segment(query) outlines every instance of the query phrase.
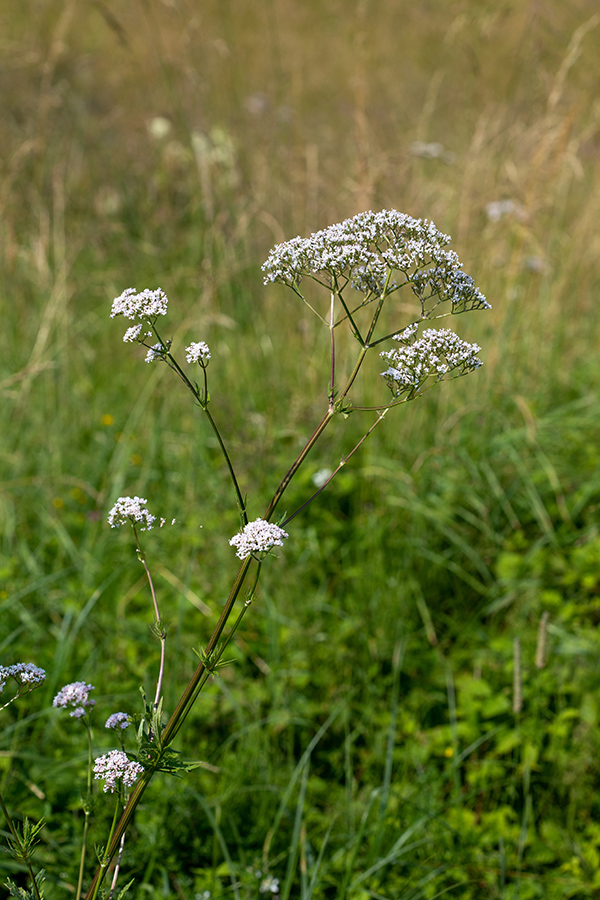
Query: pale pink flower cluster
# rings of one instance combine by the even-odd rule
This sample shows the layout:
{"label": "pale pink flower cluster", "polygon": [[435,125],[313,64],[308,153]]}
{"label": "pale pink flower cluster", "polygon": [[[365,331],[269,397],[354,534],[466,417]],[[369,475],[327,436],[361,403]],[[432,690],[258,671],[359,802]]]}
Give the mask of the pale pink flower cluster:
{"label": "pale pink flower cluster", "polygon": [[96,758],[94,765],[94,778],[105,780],[103,792],[114,792],[118,787],[117,781],[122,781],[123,785],[127,787],[133,786],[144,772],[144,768],[137,762],[129,760],[125,752],[114,749],[107,754]]}
{"label": "pale pink flower cluster", "polygon": [[274,546],[283,546],[283,539],[289,536],[281,527],[259,518],[249,523],[237,534],[230,539],[230,545],[236,547],[236,555],[243,560],[249,556],[262,555],[266,553]]}
{"label": "pale pink flower cluster", "polygon": [[76,682],[65,685],[58,693],[53,700],[53,707],[62,708],[71,708],[70,717],[80,718],[84,716],[89,708],[93,707],[96,701],[89,697],[89,691],[94,690],[94,686],[81,682]]}
{"label": "pale pink flower cluster", "polygon": [[156,519],[156,516],[152,515],[147,508],[147,499],[135,496],[133,497],[120,497],[108,513],[108,521],[112,528],[119,527],[124,524],[130,524],[143,523],[142,531],[151,530]]}

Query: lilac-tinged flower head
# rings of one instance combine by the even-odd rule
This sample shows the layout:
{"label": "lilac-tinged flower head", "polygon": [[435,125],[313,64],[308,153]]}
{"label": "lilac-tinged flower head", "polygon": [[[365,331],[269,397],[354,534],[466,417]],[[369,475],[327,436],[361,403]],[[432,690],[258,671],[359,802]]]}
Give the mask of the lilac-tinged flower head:
{"label": "lilac-tinged flower head", "polygon": [[201,341],[199,342],[191,343],[186,349],[186,359],[189,364],[197,363],[204,367],[211,357],[211,354],[208,346],[205,342]]}
{"label": "lilac-tinged flower head", "polygon": [[125,752],[114,749],[107,754],[96,758],[94,765],[94,778],[105,780],[103,792],[114,792],[118,787],[117,781],[122,781],[123,785],[127,787],[133,786],[144,771],[143,766],[137,762],[129,760]]}
{"label": "lilac-tinged flower head", "polygon": [[132,722],[131,716],[123,712],[118,712],[110,715],[105,724],[106,729],[121,730],[125,730]]}
{"label": "lilac-tinged flower head", "polygon": [[143,498],[135,496],[136,497],[120,497],[110,511],[108,515],[108,522],[112,528],[119,527],[124,524],[131,524],[135,526],[136,522],[142,524],[141,531],[151,530],[153,524],[156,520],[156,516],[150,514],[146,506],[147,500]]}
{"label": "lilac-tinged flower head", "polygon": [[240,559],[244,559],[251,555],[260,558],[274,546],[283,546],[283,539],[289,536],[283,529],[274,524],[259,518],[249,523],[237,534],[230,539],[230,545],[236,547],[236,554]]}
{"label": "lilac-tinged flower head", "polygon": [[3,693],[7,681],[12,678],[17,683],[17,690],[10,699],[0,706],[0,709],[4,709],[24,693],[28,693],[41,685],[44,681],[46,677],[46,671],[40,668],[31,663],[18,663],[7,666],[0,666],[0,694]]}
{"label": "lilac-tinged flower head", "polygon": [[399,348],[381,353],[381,357],[389,361],[390,367],[382,373],[395,398],[405,393],[414,395],[423,388],[426,381],[430,378],[440,381],[447,377],[457,377],[467,373],[481,366],[482,362],[476,355],[481,349],[478,345],[465,342],[452,331],[445,329],[426,329],[420,338],[415,339],[418,326],[415,323],[393,337],[402,344]]}
{"label": "lilac-tinged flower head", "polygon": [[71,708],[70,717],[81,718],[86,714],[87,710],[95,705],[96,701],[89,697],[89,691],[94,690],[94,686],[81,682],[75,682],[67,685],[62,688],[55,697],[53,701],[53,707],[67,708]]}
{"label": "lilac-tinged flower head", "polygon": [[12,677],[17,681],[20,686],[27,685],[31,689],[40,686],[44,681],[46,677],[46,671],[30,663],[17,663],[5,667],[0,665],[0,691],[1,693],[7,680]]}

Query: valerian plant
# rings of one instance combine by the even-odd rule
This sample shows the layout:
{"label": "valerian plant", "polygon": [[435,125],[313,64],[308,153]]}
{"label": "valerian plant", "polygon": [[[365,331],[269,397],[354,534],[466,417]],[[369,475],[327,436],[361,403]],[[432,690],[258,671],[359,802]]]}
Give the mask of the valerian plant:
{"label": "valerian plant", "polygon": [[[156,773],[188,770],[195,765],[181,761],[172,746],[198,696],[212,674],[227,663],[223,653],[254,598],[263,563],[274,547],[281,547],[289,537],[288,524],[320,494],[394,407],[422,396],[433,384],[468,374],[481,366],[479,346],[466,342],[450,329],[429,327],[434,320],[491,307],[470,276],[463,271],[458,255],[447,247],[451,239],[428,221],[416,219],[395,210],[362,213],[304,238],[298,237],[273,247],[263,267],[264,283],[288,286],[329,331],[328,378],[323,390],[324,412],[280,482],[262,515],[249,521],[247,499],[242,495],[233,463],[211,407],[207,374],[212,352],[202,339],[184,348],[185,363],[178,361],[172,341],[164,335],[162,322],[168,311],[168,298],[161,288],[139,292],[130,287],[112,302],[111,317],[123,317],[130,322],[122,340],[144,346],[148,363],[164,363],[172,370],[207,419],[221,449],[240,516],[240,529],[229,541],[241,563],[208,644],[196,651],[199,662],[166,724],[162,715],[162,691],[167,637],[149,567],[139,534],[154,527],[157,518],[150,513],[143,497],[119,497],[108,516],[110,527],[130,526],[133,530],[137,556],[145,571],[153,603],[153,630],[161,645],[154,704],[144,702],[141,716],[113,713],[105,725],[121,737],[121,746],[89,764],[88,792],[91,796],[91,774],[104,781],[104,792],[117,793],[119,799],[110,832],[85,900],[95,900],[114,855],[122,854],[125,834],[148,784]],[[368,417],[362,438],[320,479],[317,491],[290,514],[277,518],[277,509],[288,486],[325,430],[336,417],[362,412]],[[374,352],[382,359],[382,397],[372,406],[356,405],[350,396],[368,354]],[[91,684],[77,683],[64,687],[54,704],[72,709],[70,715],[89,725]],[[358,348],[351,371],[340,378],[336,356],[339,329],[346,325]],[[123,732],[132,721],[137,727],[137,753],[125,752]],[[412,321],[406,321],[406,293],[413,298],[415,312]],[[324,302],[313,300],[314,289],[304,291],[308,281],[324,291]],[[31,686],[34,675],[22,672],[20,684]],[[34,896],[39,900],[40,892],[30,867]],[[116,863],[110,893],[112,897],[120,864]],[[83,852],[77,896],[82,892]],[[184,365],[196,367],[194,377]],[[403,303],[396,301],[402,291]]]}

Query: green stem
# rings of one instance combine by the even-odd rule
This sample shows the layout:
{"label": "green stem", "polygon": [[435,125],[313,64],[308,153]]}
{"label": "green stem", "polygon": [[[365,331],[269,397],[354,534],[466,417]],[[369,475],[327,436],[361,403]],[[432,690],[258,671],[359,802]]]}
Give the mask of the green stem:
{"label": "green stem", "polygon": [[[104,853],[99,865],[99,869],[102,870],[103,874],[96,884],[94,891],[91,897],[91,900],[95,900],[97,896],[104,874],[107,870],[111,860],[108,858],[106,853]],[[117,819],[117,815],[119,807],[119,802],[117,802],[115,808],[107,843],[110,844],[112,836],[114,832]]]}
{"label": "green stem", "polygon": [[87,836],[89,825],[90,808],[92,789],[92,730],[90,724],[84,723],[87,731],[88,739],[88,757],[87,780],[87,793],[84,808],[84,824],[78,881],[76,895],[76,900],[80,900],[82,891],[84,868],[86,853]]}
{"label": "green stem", "polygon": [[166,647],[166,633],[163,627],[157,598],[150,570],[146,561],[145,555],[141,547],[134,521],[132,525],[138,552],[138,557],[144,568],[149,584],[154,609],[156,629],[156,633],[159,638],[161,646],[159,671],[155,695],[154,708],[156,710],[159,704],[162,688],[165,667]]}
{"label": "green stem", "polygon": [[[211,674],[205,663],[201,661],[197,667],[160,737],[161,746],[167,747],[175,737],[183,724],[199,693]],[[329,408],[307,441],[304,447],[282,480],[268,506],[264,516],[265,520],[269,520],[292,479],[321,435],[325,430],[334,416],[334,408]],[[136,809],[154,773],[154,769],[147,769],[134,788],[124,811],[111,839],[105,855],[109,863],[117,850],[122,836],[130,824]],[[210,657],[216,647],[244,583],[252,558],[248,556],[241,564],[220,618],[206,647],[205,656]],[[369,347],[365,346],[361,349],[354,367],[340,396],[341,400],[348,394],[364,360]],[[86,900],[94,900],[106,870],[99,866],[86,896]],[[172,366],[200,403],[198,393],[173,359]],[[230,468],[242,510],[246,511],[231,467]],[[221,441],[221,448],[226,452]]]}
{"label": "green stem", "polygon": [[[208,418],[213,431],[216,437],[228,468],[236,496],[237,501],[243,521],[243,525],[247,524],[248,520],[245,505],[233,467],[232,463],[217,425],[208,408],[209,401],[206,368],[202,365],[204,380],[204,397],[202,397],[196,387],[190,380],[169,351],[164,358],[168,365],[178,376],[194,397]],[[167,346],[163,341],[155,326],[152,326],[156,336],[163,347]]]}
{"label": "green stem", "polygon": [[[210,673],[204,662],[200,662],[160,737],[161,745],[166,747],[174,739],[190,710],[197,695],[197,689],[201,681],[203,685]],[[133,789],[128,802],[118,823],[105,853],[106,865],[109,864],[118,848],[122,836],[130,824],[136,809],[154,773],[154,769],[147,769]],[[241,589],[252,559],[249,557],[242,562],[229,596],[213,633],[206,648],[206,655],[210,656],[217,644]],[[105,875],[106,866],[98,866],[85,900],[93,900]]]}
{"label": "green stem", "polygon": [[391,406],[388,406],[382,410],[378,410],[378,416],[376,420],[373,424],[348,454],[342,458],[338,466],[331,474],[320,488],[301,506],[293,513],[284,520],[281,526],[285,526],[312,503],[325,489],[342,468],[360,447],[386,415]]}

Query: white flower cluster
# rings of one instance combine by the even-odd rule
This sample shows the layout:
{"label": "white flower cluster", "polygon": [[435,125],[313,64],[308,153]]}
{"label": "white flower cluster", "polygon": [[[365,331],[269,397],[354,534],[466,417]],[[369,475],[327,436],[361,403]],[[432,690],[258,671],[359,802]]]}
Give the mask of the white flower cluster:
{"label": "white flower cluster", "polygon": [[165,293],[159,288],[154,291],[147,289],[138,294],[134,288],[128,288],[121,295],[113,300],[111,318],[120,315],[131,320],[155,320],[160,315],[166,315],[167,311],[168,299]]}
{"label": "white flower cluster", "polygon": [[202,367],[210,360],[211,356],[210,350],[208,346],[205,342],[201,341],[199,342],[191,343],[186,349],[186,359],[189,364],[192,364],[198,362]]}
{"label": "white flower cluster", "polygon": [[260,518],[247,524],[243,530],[230,539],[230,545],[236,547],[236,555],[242,560],[251,555],[259,554],[261,556],[266,553],[274,546],[283,546],[283,539],[289,536],[281,527]]}
{"label": "white flower cluster", "polygon": [[420,338],[415,338],[418,327],[415,323],[393,337],[403,345],[395,350],[381,352],[380,356],[390,362],[389,368],[382,374],[395,397],[405,393],[414,394],[420,390],[429,377],[433,377],[439,381],[449,375],[456,377],[482,366],[481,360],[476,355],[481,349],[478,345],[465,342],[452,331],[445,329],[426,329]]}
{"label": "white flower cluster", "polygon": [[62,688],[55,697],[53,701],[53,707],[67,708],[71,707],[73,711],[69,712],[71,717],[80,718],[86,714],[87,709],[93,707],[96,701],[89,697],[89,691],[94,690],[94,686],[81,682],[75,682],[67,685]]}
{"label": "white flower cluster", "polygon": [[472,277],[459,268],[438,267],[416,272],[411,279],[411,287],[423,305],[434,296],[438,302],[451,301],[451,313],[456,313],[479,309],[491,309],[491,306],[476,285]]}
{"label": "white flower cluster", "polygon": [[[404,284],[410,284],[421,302],[423,316],[439,303],[450,300],[453,313],[489,307],[484,295],[477,289],[472,279],[463,271],[457,253],[446,248],[451,238],[438,230],[431,221],[416,219],[392,209],[378,212],[365,212],[313,234],[307,238],[297,237],[274,247],[262,267],[265,284],[272,282],[284,283],[297,290],[304,276],[341,292],[349,283],[368,300],[392,293]],[[404,280],[399,284],[391,278],[393,272],[401,273]],[[426,308],[425,303],[432,298],[436,300]]]}
{"label": "white flower cluster", "polygon": [[143,342],[144,338],[153,336],[152,330],[147,330],[149,326],[153,325],[159,316],[167,314],[168,299],[165,293],[159,288],[154,291],[147,289],[139,293],[133,288],[128,288],[121,295],[113,300],[111,312],[111,318],[121,315],[125,318],[137,323],[127,329],[123,338],[123,342]]}
{"label": "white flower cluster", "polygon": [[118,712],[110,715],[105,724],[106,729],[124,730],[131,724],[131,716],[123,712]]}
{"label": "white flower cluster", "polygon": [[146,506],[147,500],[143,498],[135,496],[136,497],[120,497],[110,511],[107,518],[111,528],[119,527],[124,524],[144,523],[141,531],[151,530],[153,524],[156,520],[156,516],[150,514]]}
{"label": "white flower cluster", "polygon": [[449,236],[439,231],[431,221],[417,219],[393,209],[376,212],[365,212],[313,234],[308,238],[297,237],[274,247],[262,268],[265,274],[265,283],[280,282],[296,288],[304,276],[322,279],[329,285],[335,282],[341,289],[350,281],[357,290],[369,296],[380,294],[386,283],[388,292],[398,286],[388,283],[390,271],[397,270],[410,282],[418,272],[426,268],[440,275],[460,271],[460,262],[456,253],[445,249],[450,240]]}
{"label": "white flower cluster", "polygon": [[27,685],[30,690],[41,685],[47,676],[45,670],[30,663],[17,663],[9,666],[0,666],[0,694],[3,690],[5,685],[9,678],[14,678],[20,686]]}
{"label": "white flower cluster", "polygon": [[96,758],[94,765],[94,778],[105,780],[103,792],[114,792],[118,787],[119,780],[127,787],[133,786],[144,771],[144,767],[137,762],[129,760],[125,752],[114,749],[107,754]]}

